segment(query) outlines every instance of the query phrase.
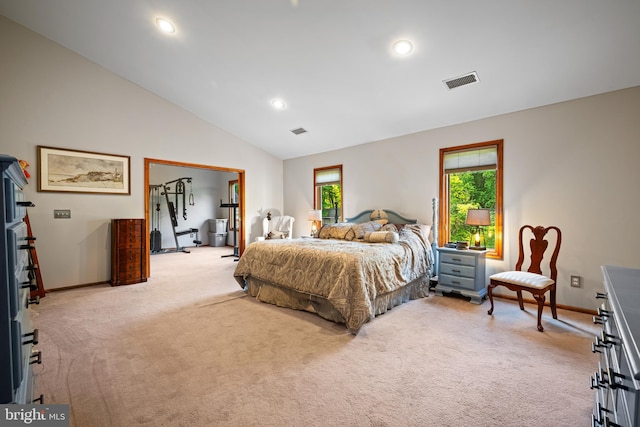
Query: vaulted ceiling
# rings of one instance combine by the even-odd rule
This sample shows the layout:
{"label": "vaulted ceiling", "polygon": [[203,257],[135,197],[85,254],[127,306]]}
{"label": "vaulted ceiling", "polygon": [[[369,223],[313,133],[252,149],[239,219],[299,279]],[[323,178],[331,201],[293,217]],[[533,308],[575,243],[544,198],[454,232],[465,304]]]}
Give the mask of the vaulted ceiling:
{"label": "vaulted ceiling", "polygon": [[[0,0],[0,13],[250,143],[284,160],[311,154],[640,85],[640,2],[636,0],[447,0],[154,0]],[[443,81],[476,71],[478,82],[451,89]],[[392,51],[392,44],[400,38],[412,41],[414,50],[405,56]],[[175,24],[175,33],[161,33],[155,22],[159,16]],[[286,108],[278,110],[270,102],[275,99],[283,100]],[[307,131],[296,135],[291,131],[301,128]]]}

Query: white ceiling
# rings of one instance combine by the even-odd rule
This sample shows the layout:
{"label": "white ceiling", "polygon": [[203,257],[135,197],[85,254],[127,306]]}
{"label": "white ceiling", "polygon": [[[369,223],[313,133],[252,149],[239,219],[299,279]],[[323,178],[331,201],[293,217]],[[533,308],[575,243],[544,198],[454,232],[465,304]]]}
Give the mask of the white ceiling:
{"label": "white ceiling", "polygon": [[[146,89],[282,159],[292,158],[615,90],[640,85],[640,0],[629,0],[181,0],[0,0],[0,13],[74,51]],[[476,71],[481,82],[449,91],[442,80]],[[391,44],[402,37],[414,41],[413,54],[403,58],[391,52]],[[178,29],[174,35],[160,34],[155,25],[155,17],[168,17]],[[269,103],[276,96],[285,100],[288,108],[278,111]],[[297,136],[289,131],[301,127],[309,131]]]}

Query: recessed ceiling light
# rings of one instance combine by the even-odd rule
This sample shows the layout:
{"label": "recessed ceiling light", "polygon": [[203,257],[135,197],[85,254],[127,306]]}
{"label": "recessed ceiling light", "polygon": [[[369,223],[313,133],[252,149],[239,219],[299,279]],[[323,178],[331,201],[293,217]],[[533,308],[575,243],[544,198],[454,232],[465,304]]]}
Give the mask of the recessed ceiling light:
{"label": "recessed ceiling light", "polygon": [[273,99],[271,102],[272,106],[277,109],[284,109],[286,106],[285,102],[283,100],[279,99]]}
{"label": "recessed ceiling light", "polygon": [[175,30],[175,26],[168,20],[163,18],[157,18],[156,21],[157,26],[161,29],[160,30],[166,33],[173,33],[177,30]]}
{"label": "recessed ceiling light", "polygon": [[400,55],[405,55],[410,53],[413,49],[413,45],[410,41],[406,40],[397,40],[393,45],[393,51]]}

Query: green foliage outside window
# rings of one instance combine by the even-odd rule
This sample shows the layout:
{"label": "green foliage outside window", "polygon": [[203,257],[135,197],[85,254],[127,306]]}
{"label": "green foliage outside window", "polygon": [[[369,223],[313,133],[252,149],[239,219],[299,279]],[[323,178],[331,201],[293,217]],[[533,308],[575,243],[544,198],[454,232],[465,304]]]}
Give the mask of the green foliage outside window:
{"label": "green foliage outside window", "polygon": [[495,218],[496,196],[496,169],[490,170],[456,173],[449,174],[450,218],[450,236],[449,241],[472,241],[472,235],[475,231],[475,227],[465,225],[467,210],[472,209],[485,208],[490,210],[491,226],[484,227],[484,240],[486,248],[495,248]]}
{"label": "green foliage outside window", "polygon": [[341,198],[340,184],[334,184],[332,185],[323,185],[321,190],[322,198],[322,210],[323,224],[330,223],[339,222],[340,218]]}

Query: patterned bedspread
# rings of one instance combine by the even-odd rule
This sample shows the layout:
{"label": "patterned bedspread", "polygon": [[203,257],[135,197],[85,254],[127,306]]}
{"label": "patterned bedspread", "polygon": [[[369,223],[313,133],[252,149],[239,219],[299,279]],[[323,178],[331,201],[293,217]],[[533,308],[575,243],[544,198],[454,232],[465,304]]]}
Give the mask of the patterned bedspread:
{"label": "patterned bedspread", "polygon": [[399,289],[431,271],[433,267],[433,256],[428,238],[428,228],[419,224],[409,224],[402,229],[397,243],[369,243],[358,241],[307,238],[267,240],[250,244],[238,262],[234,275],[241,287],[245,288],[245,280],[251,277],[302,293],[326,298],[343,317],[348,328],[357,331],[361,325],[374,317],[375,302],[378,297]]}

